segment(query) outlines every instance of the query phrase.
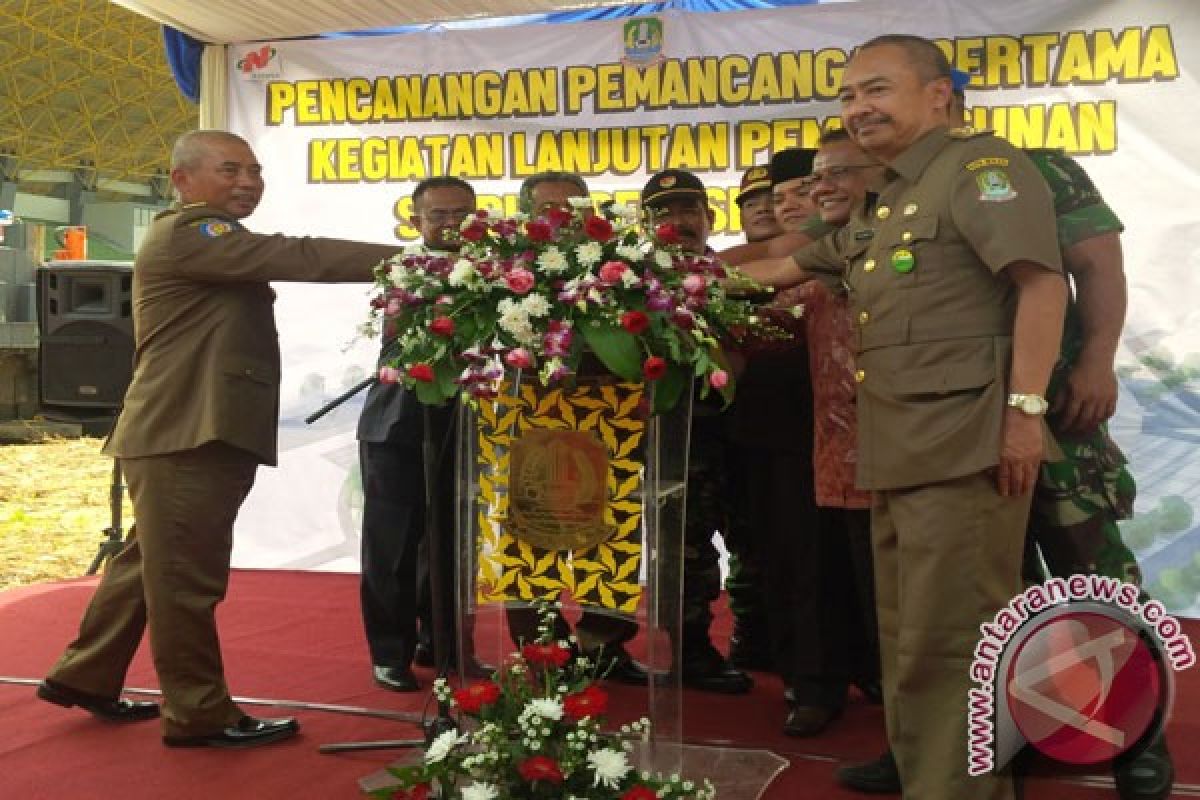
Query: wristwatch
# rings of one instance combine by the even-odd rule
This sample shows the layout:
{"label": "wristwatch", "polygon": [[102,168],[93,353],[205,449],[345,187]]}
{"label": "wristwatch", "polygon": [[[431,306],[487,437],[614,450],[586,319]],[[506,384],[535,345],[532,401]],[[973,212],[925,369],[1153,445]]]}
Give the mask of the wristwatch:
{"label": "wristwatch", "polygon": [[1010,393],[1007,398],[1007,406],[1015,408],[1028,415],[1037,416],[1044,414],[1048,408],[1048,402],[1041,396],[1036,394]]}

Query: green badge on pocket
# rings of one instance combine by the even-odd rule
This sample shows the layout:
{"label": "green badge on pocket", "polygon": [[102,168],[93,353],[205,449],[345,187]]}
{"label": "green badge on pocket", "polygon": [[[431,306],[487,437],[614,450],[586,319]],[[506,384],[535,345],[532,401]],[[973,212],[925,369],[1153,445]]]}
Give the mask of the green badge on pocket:
{"label": "green badge on pocket", "polygon": [[891,264],[896,273],[906,274],[912,271],[915,267],[915,258],[911,250],[900,248],[893,251],[891,255]]}

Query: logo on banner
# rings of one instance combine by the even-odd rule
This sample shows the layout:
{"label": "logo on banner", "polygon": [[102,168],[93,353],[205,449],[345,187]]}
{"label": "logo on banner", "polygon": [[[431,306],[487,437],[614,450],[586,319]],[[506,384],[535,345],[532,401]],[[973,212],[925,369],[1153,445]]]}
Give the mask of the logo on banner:
{"label": "logo on banner", "polygon": [[663,24],[660,19],[652,17],[635,18],[624,23],[623,34],[624,54],[622,60],[625,64],[640,66],[651,66],[664,60],[663,49]]}
{"label": "logo on banner", "polygon": [[241,56],[236,63],[237,70],[241,73],[244,78],[255,80],[271,78],[278,78],[282,76],[282,65],[278,50],[269,44],[265,44],[258,48],[248,51]]}
{"label": "logo on banner", "polygon": [[1096,764],[1146,746],[1162,729],[1172,704],[1172,673],[1195,664],[1195,652],[1177,620],[1166,614],[1160,602],[1145,599],[1138,587],[1109,577],[1074,575],[1030,587],[983,625],[971,667],[971,679],[981,685],[968,691],[968,773],[977,776],[1006,765],[1027,742],[1048,757],[1070,764]]}

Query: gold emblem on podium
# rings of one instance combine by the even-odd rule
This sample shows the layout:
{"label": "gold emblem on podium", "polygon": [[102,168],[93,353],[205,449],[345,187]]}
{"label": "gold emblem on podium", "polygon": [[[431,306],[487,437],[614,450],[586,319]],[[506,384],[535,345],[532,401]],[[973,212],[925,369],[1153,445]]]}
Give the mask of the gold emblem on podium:
{"label": "gold emblem on podium", "polygon": [[571,551],[593,547],[607,540],[614,530],[603,522],[607,500],[606,483],[609,465],[605,446],[590,432],[563,430],[529,429],[512,443],[508,517],[503,528],[517,539],[546,550]]}

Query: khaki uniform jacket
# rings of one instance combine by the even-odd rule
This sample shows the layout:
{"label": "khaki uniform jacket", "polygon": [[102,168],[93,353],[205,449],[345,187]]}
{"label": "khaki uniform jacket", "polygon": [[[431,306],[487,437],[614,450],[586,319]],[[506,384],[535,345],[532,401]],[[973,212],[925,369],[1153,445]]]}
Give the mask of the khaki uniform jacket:
{"label": "khaki uniform jacket", "polygon": [[341,240],[250,233],[225,212],[198,204],[160,212],[147,232],[135,259],[133,283],[135,350],[134,371],[116,427],[104,450],[112,456],[128,458],[164,454],[190,449],[212,441],[222,441],[253,453],[262,463],[275,465],[279,399],[280,357],[273,311],[274,295],[268,281],[371,282],[374,266],[400,248]]}
{"label": "khaki uniform jacket", "polygon": [[1061,272],[1052,200],[1043,178],[1026,155],[988,132],[939,128],[923,136],[889,166],[887,181],[875,203],[836,232],[794,254],[799,266],[831,274],[843,270],[856,330],[857,402],[859,432],[858,487],[872,490],[900,489],[962,477],[998,465],[1011,359],[1016,290],[1004,267],[1025,260]]}

